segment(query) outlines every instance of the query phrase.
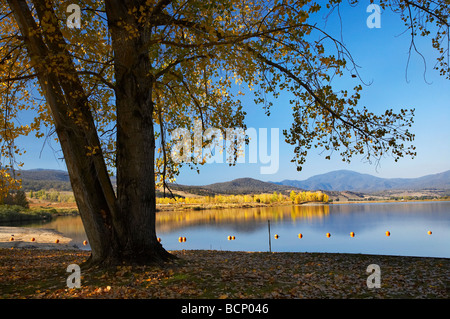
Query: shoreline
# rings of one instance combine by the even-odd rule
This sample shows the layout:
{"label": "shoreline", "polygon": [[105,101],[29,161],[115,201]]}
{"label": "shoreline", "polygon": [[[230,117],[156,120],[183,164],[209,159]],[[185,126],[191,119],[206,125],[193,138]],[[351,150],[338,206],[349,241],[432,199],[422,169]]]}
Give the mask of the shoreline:
{"label": "shoreline", "polygon": [[51,250],[81,250],[81,249],[69,243],[73,240],[65,236],[59,232],[53,229],[49,229],[28,227],[0,226],[0,248],[15,249]]}
{"label": "shoreline", "polygon": [[[156,204],[156,212],[169,211],[198,210],[223,209],[254,208],[276,207],[283,206],[305,206],[328,205],[357,204],[388,203],[403,203],[426,202],[441,202],[450,201],[449,199],[445,198],[443,199],[425,199],[395,200],[388,199],[380,200],[352,200],[342,201],[314,202],[308,201],[296,204],[290,201],[267,203],[250,202],[238,203],[203,203],[199,204],[193,203],[160,204]],[[46,205],[33,205],[28,209],[23,209],[25,213],[30,213],[28,218],[23,218],[23,220],[43,220],[59,216],[72,215],[79,215],[77,207],[72,205],[71,207],[59,207],[57,203],[49,203]],[[19,219],[12,219],[2,218],[0,221],[5,223],[17,221]],[[38,213],[44,213],[40,217]],[[35,213],[35,217],[31,215]]]}
{"label": "shoreline", "polygon": [[156,207],[156,212],[163,211],[172,211],[195,210],[223,209],[252,208],[278,207],[281,206],[314,206],[331,205],[354,204],[390,203],[403,203],[426,202],[441,202],[450,201],[449,199],[420,199],[416,200],[370,200],[372,201],[364,200],[341,201],[325,202],[305,202],[297,204],[290,202],[276,202],[268,204],[252,202],[253,203],[231,203],[209,204],[157,204]]}

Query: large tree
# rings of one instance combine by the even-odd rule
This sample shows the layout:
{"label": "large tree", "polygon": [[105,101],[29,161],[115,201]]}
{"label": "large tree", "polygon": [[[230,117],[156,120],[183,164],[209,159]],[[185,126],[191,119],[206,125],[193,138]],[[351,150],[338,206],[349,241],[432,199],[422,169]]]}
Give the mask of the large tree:
{"label": "large tree", "polygon": [[[350,53],[338,39],[317,27],[313,20],[321,9],[332,10],[341,4],[341,0],[330,0],[325,4],[309,0],[288,1],[178,0],[89,0],[77,2],[81,9],[81,24],[79,29],[67,23],[69,0],[2,0],[0,11],[0,84],[2,160],[1,191],[18,186],[12,170],[16,165],[14,155],[22,150],[13,142],[18,136],[33,133],[42,137],[44,127],[50,128],[60,143],[76,200],[91,247],[90,264],[112,264],[120,262],[143,263],[166,260],[171,257],[157,240],[155,230],[155,185],[162,185],[176,175],[181,165],[169,155],[174,142],[168,138],[173,130],[180,127],[192,130],[195,121],[200,121],[202,130],[209,128],[246,128],[238,83],[243,83],[254,92],[256,103],[261,104],[269,114],[272,101],[282,92],[290,95],[294,118],[291,129],[285,131],[287,141],[296,146],[294,160],[300,169],[311,146],[319,146],[330,152],[338,150],[343,160],[350,160],[354,154],[362,154],[369,159],[377,159],[388,153],[397,159],[405,155],[414,156],[413,135],[409,130],[413,119],[413,111],[403,109],[397,114],[392,109],[378,115],[358,105],[362,86],[358,85],[351,91],[333,89],[332,77],[355,75],[357,70]],[[412,32],[412,42],[418,30],[426,34],[433,29],[433,44],[440,52],[439,69],[448,76],[448,46],[448,7],[445,1],[380,1],[383,8],[389,7],[398,12]],[[15,120],[22,112],[35,112],[33,123],[21,124]],[[204,163],[204,156],[190,160],[188,166]],[[117,187],[115,191],[109,177],[113,173],[117,175]],[[211,141],[201,141],[203,146]]]}

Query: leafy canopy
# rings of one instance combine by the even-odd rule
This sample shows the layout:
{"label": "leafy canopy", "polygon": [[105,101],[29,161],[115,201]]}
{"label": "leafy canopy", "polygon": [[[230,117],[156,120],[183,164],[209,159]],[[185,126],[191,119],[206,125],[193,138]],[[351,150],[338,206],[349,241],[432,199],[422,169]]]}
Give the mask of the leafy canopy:
{"label": "leafy canopy", "polygon": [[[414,136],[409,129],[413,122],[413,110],[402,109],[397,114],[391,109],[376,115],[358,104],[363,86],[357,85],[351,90],[335,90],[332,84],[333,78],[355,74],[356,66],[350,53],[340,41],[316,26],[315,20],[320,11],[336,9],[338,5],[356,5],[359,1],[351,0],[344,4],[339,0],[320,1],[306,0],[255,0],[249,1],[217,0],[213,1],[195,0],[186,1],[172,0],[123,1],[128,7],[125,20],[107,21],[104,1],[94,0],[77,1],[81,8],[81,28],[69,28],[67,24],[67,0],[31,0],[26,2],[31,9],[47,44],[55,43],[55,39],[68,50],[69,55],[49,55],[37,65],[32,62],[11,10],[6,1],[0,1],[0,135],[1,149],[0,192],[19,185],[11,170],[22,165],[15,157],[25,151],[14,143],[18,136],[32,134],[42,137],[46,131],[53,132],[53,116],[50,112],[37,79],[39,72],[79,78],[88,97],[91,112],[95,122],[105,160],[113,173],[117,146],[115,137],[116,127],[115,95],[117,90],[114,75],[114,53],[109,30],[111,24],[126,31],[129,39],[137,38],[140,30],[150,30],[150,40],[143,45],[150,58],[152,69],[148,75],[153,81],[154,122],[159,143],[158,156],[155,160],[157,171],[156,182],[161,183],[175,177],[181,165],[171,160],[170,151],[173,144],[169,137],[174,128],[194,128],[194,121],[201,121],[203,131],[209,127],[224,128],[245,128],[245,114],[240,96],[244,93],[239,89],[244,86],[253,92],[255,103],[263,106],[269,115],[274,98],[282,94],[289,94],[294,117],[291,128],[284,131],[286,141],[296,147],[294,160],[300,170],[311,146],[319,147],[331,153],[337,150],[344,161],[348,161],[356,154],[362,154],[370,161],[391,153],[396,161],[404,155],[415,156]],[[449,9],[445,1],[407,1],[381,0],[382,9],[390,8],[399,13],[411,35],[413,49],[415,36],[433,34],[433,45],[440,54],[436,66],[442,75],[448,77],[448,23]],[[54,11],[46,11],[38,18],[36,3],[44,3]],[[25,112],[34,114],[31,123],[22,123],[20,115]],[[75,65],[76,73],[67,73],[64,65],[69,62]],[[67,115],[75,119],[79,118],[75,108]],[[190,163],[193,167],[204,162],[201,158]],[[92,155],[98,151],[93,147],[85,151]],[[212,141],[203,141],[204,146]],[[55,17],[59,30],[55,28]]]}

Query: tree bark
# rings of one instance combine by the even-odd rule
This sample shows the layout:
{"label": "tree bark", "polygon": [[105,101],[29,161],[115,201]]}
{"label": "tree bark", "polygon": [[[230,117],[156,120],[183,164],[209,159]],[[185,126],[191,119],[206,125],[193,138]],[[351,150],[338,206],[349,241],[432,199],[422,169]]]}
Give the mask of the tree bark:
{"label": "tree bark", "polygon": [[[154,260],[165,260],[173,256],[165,251],[157,240],[155,228],[156,201],[155,190],[155,171],[154,167],[155,151],[155,140],[153,122],[154,105],[152,99],[152,90],[154,82],[151,72],[152,68],[146,47],[150,41],[151,33],[149,26],[141,25],[128,13],[132,6],[138,6],[134,1],[106,1],[106,11],[112,38],[112,43],[114,50],[114,58],[116,86],[117,128],[117,199],[121,217],[119,234],[123,245],[123,258],[137,261]],[[116,24],[119,20],[135,27],[138,31],[136,36],[130,36],[129,32]]]}

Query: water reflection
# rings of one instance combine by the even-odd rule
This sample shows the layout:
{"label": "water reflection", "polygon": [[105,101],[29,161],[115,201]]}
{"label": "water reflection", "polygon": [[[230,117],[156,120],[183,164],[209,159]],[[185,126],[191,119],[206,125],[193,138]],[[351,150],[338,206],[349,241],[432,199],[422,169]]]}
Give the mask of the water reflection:
{"label": "water reflection", "polygon": [[[268,207],[237,209],[218,209],[214,210],[158,212],[156,216],[157,233],[166,249],[172,250],[183,249],[209,249],[263,251],[268,251],[268,220],[270,220],[272,238],[271,239],[272,251],[296,251],[383,254],[417,256],[450,257],[450,202],[406,202],[404,203],[383,203]],[[86,238],[81,220],[78,216],[56,218],[48,223],[35,223],[21,226],[48,228],[54,229],[71,238],[80,248],[89,249],[81,244]],[[178,243],[179,235],[188,238],[185,243]],[[236,240],[232,241],[226,240],[229,235],[236,236]],[[385,237],[386,230],[391,231],[391,236]],[[328,232],[332,235],[329,239],[324,235]],[[355,232],[354,238],[349,236],[349,232]],[[279,239],[274,239],[273,234],[279,234]],[[299,240],[298,233],[302,233],[303,237]],[[427,234],[428,229],[432,231],[432,235]]]}
{"label": "water reflection", "polygon": [[187,211],[157,212],[156,226],[159,233],[163,233],[175,231],[181,229],[203,226],[232,229],[246,232],[250,232],[267,225],[267,220],[271,220],[272,223],[294,222],[300,220],[324,219],[330,212],[330,207],[327,205],[314,205],[308,206],[290,206],[268,207],[237,209],[222,209],[198,211]]}

